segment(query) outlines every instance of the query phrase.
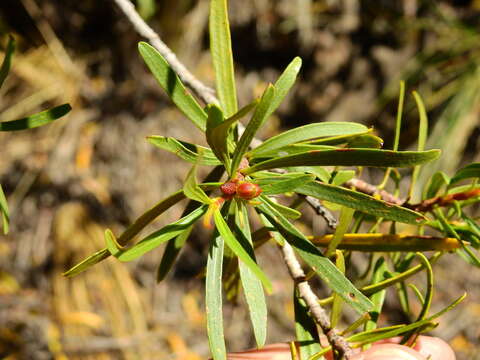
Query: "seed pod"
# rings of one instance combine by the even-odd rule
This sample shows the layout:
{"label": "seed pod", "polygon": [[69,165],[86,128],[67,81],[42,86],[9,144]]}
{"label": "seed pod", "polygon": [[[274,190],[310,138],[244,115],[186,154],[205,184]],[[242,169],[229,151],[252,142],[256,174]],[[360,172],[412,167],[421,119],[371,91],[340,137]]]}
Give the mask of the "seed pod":
{"label": "seed pod", "polygon": [[253,183],[247,182],[242,182],[237,185],[236,191],[237,195],[237,196],[245,200],[250,200],[260,195],[262,191],[259,185]]}
{"label": "seed pod", "polygon": [[236,182],[231,181],[227,181],[229,182],[226,182],[220,186],[220,189],[224,195],[229,196],[231,196],[235,195],[237,186]]}

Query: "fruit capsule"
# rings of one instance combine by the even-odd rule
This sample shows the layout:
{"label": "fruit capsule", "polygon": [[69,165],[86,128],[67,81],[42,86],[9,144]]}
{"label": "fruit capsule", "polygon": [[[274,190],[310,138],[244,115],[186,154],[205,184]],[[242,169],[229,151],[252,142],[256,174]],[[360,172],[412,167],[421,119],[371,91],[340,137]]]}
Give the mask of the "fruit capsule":
{"label": "fruit capsule", "polygon": [[259,185],[253,183],[247,182],[242,182],[237,185],[236,189],[236,193],[239,198],[246,200],[250,200],[260,195],[262,191]]}

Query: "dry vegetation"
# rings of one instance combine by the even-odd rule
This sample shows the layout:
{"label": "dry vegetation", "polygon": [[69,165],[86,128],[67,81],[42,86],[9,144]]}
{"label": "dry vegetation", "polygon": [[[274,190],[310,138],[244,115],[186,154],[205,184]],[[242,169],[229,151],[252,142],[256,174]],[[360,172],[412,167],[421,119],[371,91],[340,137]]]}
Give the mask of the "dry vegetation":
{"label": "dry vegetation", "polygon": [[[162,251],[152,253],[138,262],[125,265],[110,259],[77,278],[65,279],[61,273],[87,255],[103,246],[103,230],[106,226],[118,230],[183,181],[188,166],[148,144],[144,136],[154,134],[178,137],[198,143],[198,133],[170,104],[147,71],[136,52],[137,35],[110,1],[9,0],[0,4],[0,30],[13,33],[19,43],[11,74],[0,94],[0,120],[18,118],[48,105],[70,102],[74,110],[66,118],[39,130],[0,135],[0,178],[10,203],[12,222],[10,235],[0,238],[0,355],[13,359],[204,359],[208,355],[201,281],[207,243],[201,227],[168,280],[156,285],[154,273]],[[441,132],[441,143],[452,145],[448,166],[455,167],[465,161],[480,161],[479,148],[480,70],[478,42],[458,43],[470,32],[478,41],[480,6],[478,1],[439,2],[435,5],[410,0],[402,2],[345,0],[339,1],[287,0],[231,1],[232,33],[240,86],[239,95],[241,105],[264,89],[265,82],[274,79],[291,58],[299,54],[306,61],[300,82],[262,135],[267,137],[284,127],[324,120],[357,121],[374,126],[391,147],[396,94],[390,90],[401,77],[409,76],[409,87],[419,87],[429,104],[432,123],[440,123],[446,116],[455,126]],[[458,359],[474,359],[480,347],[480,275],[458,257],[444,257],[437,266],[436,306],[441,307],[467,289],[469,300],[444,317],[434,333],[448,340],[458,353]],[[185,64],[207,83],[213,83],[206,40],[208,1],[157,1],[157,13],[149,20]],[[276,290],[267,300],[271,310],[269,341],[289,341],[293,335],[291,296],[292,286],[274,252],[260,251],[260,263],[267,265]],[[232,350],[253,345],[245,307],[232,305],[226,309],[226,335]],[[413,144],[417,128],[414,111],[408,111],[401,148]],[[450,105],[445,101],[467,86],[471,86],[459,100],[463,110],[454,118],[443,115]],[[401,316],[393,293],[387,304],[393,320]],[[177,219],[182,208],[176,207],[153,226]],[[324,220],[312,219],[314,227],[321,228]],[[478,81],[465,82],[470,70]],[[444,54],[444,58],[432,61],[432,54]],[[372,182],[380,181],[371,173]]]}

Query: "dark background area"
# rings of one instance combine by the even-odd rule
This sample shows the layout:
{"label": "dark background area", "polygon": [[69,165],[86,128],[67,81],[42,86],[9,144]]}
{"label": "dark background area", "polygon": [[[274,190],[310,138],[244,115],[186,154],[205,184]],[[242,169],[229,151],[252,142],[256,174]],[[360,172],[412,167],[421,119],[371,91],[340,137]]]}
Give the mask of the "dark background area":
{"label": "dark background area", "polygon": [[[146,68],[137,52],[138,34],[110,0],[3,0],[0,4],[0,43],[5,46],[9,32],[17,39],[17,50],[9,77],[0,92],[0,121],[13,119],[68,101],[74,109],[66,118],[46,127],[16,134],[0,134],[0,180],[9,201],[12,221],[10,235],[0,237],[0,356],[15,359],[205,359],[208,355],[201,274],[204,263],[208,233],[199,227],[168,280],[156,285],[155,274],[162,250],[152,252],[135,263],[121,264],[110,259],[74,279],[63,278],[61,273],[103,245],[103,231],[107,226],[118,233],[140,214],[181,185],[190,166],[145,142],[145,136],[153,134],[176,137],[196,143],[204,142],[200,133],[173,107]],[[479,161],[480,68],[480,1],[398,1],[230,0],[230,18],[240,106],[260,95],[268,82],[273,82],[294,56],[302,56],[303,68],[298,82],[281,107],[260,132],[264,139],[285,128],[321,121],[356,121],[374,127],[376,134],[385,140],[384,148],[392,147],[399,79],[406,79],[408,91],[419,90],[427,106],[430,120],[429,148],[442,148],[445,156],[421,174],[422,183],[439,168],[450,174],[467,162]],[[480,334],[479,273],[456,256],[445,256],[436,266],[435,312],[468,290],[468,300],[443,318],[433,333],[452,343],[460,359],[476,359]],[[208,1],[157,1],[148,21],[188,68],[210,86],[214,82],[208,47]],[[292,284],[275,248],[260,250],[260,262],[274,282],[275,292],[268,299],[270,313],[269,342],[293,339]],[[230,349],[238,350],[254,344],[242,298],[237,305],[225,306],[226,337]],[[407,96],[400,148],[405,150],[416,146],[418,119],[412,96]],[[388,294],[388,314],[381,322],[405,321],[393,292]],[[177,219],[183,209],[179,205],[160,218],[147,231]],[[378,184],[380,173],[367,172],[364,179]],[[345,321],[350,321],[353,315],[346,312]]]}

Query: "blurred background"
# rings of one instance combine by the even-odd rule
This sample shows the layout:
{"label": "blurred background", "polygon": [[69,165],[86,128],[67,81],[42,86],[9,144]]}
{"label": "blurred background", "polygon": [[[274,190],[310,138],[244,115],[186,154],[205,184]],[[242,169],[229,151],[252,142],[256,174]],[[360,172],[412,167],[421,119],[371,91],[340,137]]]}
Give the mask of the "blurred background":
{"label": "blurred background", "polygon": [[[18,40],[12,70],[0,92],[0,121],[15,119],[68,101],[74,109],[69,115],[51,125],[25,132],[0,134],[0,181],[8,197],[12,222],[9,236],[0,235],[0,358],[12,359],[206,359],[209,353],[205,329],[202,270],[204,266],[208,234],[199,227],[167,280],[156,285],[155,272],[163,250],[159,249],[133,263],[123,264],[110,259],[73,279],[63,278],[61,273],[103,245],[103,229],[110,226],[117,235],[140,214],[181,185],[190,166],[147,143],[145,137],[154,133],[203,144],[200,132],[178,113],[148,72],[136,50],[140,38],[112,0],[4,0],[0,2],[0,45],[5,48],[8,32]],[[443,148],[443,157],[419,176],[425,181],[439,168],[452,176],[454,169],[468,162],[480,161],[480,1],[474,1],[230,0],[230,16],[240,105],[245,105],[262,92],[267,82],[273,82],[294,56],[302,56],[304,64],[298,83],[276,114],[261,131],[264,139],[286,128],[319,121],[356,121],[372,126],[385,141],[385,148],[392,148],[399,79],[406,79],[408,91],[418,89],[427,106],[430,119],[429,148]],[[207,84],[213,85],[213,72],[208,51],[208,0],[136,0],[137,9],[191,71]],[[444,257],[436,266],[435,312],[468,290],[468,300],[443,317],[433,333],[450,342],[460,359],[480,359],[480,272],[453,255]],[[292,340],[294,336],[292,285],[276,248],[261,248],[259,259],[274,283],[275,291],[269,298],[269,342]],[[238,350],[254,345],[244,301],[240,297],[237,304],[225,305],[225,328],[229,349]],[[405,150],[416,145],[418,117],[411,95],[407,98],[400,148]],[[406,320],[393,294],[389,293],[382,325]],[[145,231],[154,229],[179,217],[183,207],[177,205]],[[369,172],[366,179],[378,184],[381,178]],[[318,293],[327,293],[320,283]],[[353,314],[345,313],[348,322]]]}

